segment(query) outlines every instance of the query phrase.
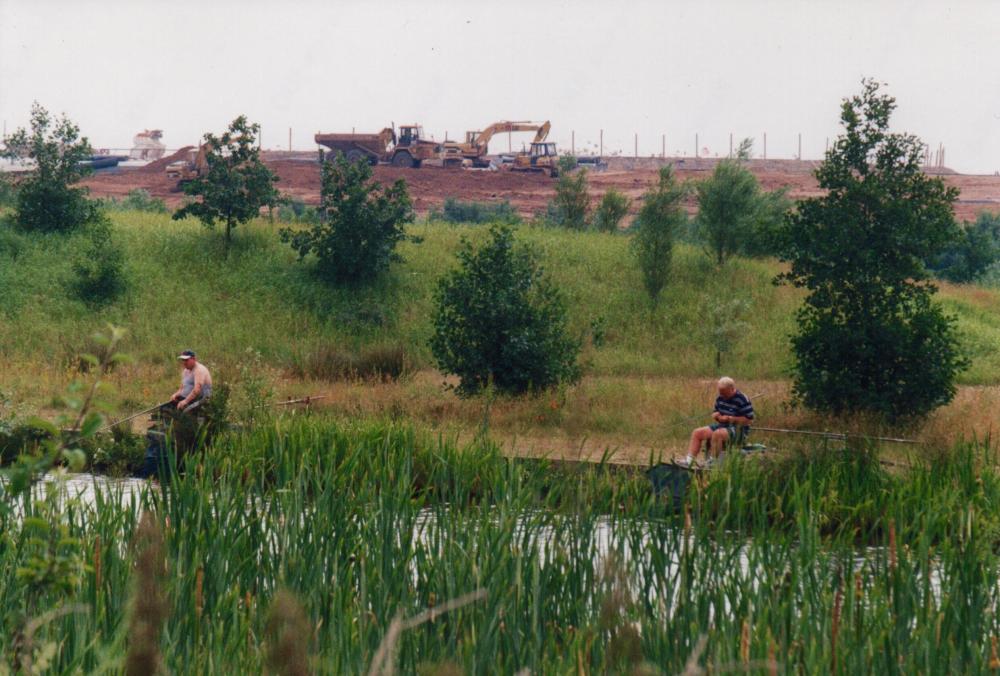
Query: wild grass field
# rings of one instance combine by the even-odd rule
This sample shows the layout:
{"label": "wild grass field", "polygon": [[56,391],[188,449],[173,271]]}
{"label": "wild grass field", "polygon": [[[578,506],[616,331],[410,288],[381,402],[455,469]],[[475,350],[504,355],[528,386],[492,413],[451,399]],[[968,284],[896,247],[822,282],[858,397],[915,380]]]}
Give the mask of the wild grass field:
{"label": "wild grass field", "polygon": [[[238,230],[233,249],[225,257],[220,233],[208,231],[195,221],[173,221],[166,215],[116,210],[110,214],[116,236],[125,248],[129,289],[125,295],[104,308],[90,306],[76,299],[70,287],[73,257],[80,255],[81,237],[24,235],[0,225],[0,351],[6,364],[1,390],[22,408],[42,411],[73,376],[91,333],[111,322],[130,332],[124,348],[135,360],[113,374],[116,404],[124,411],[148,407],[172,393],[178,374],[174,357],[180,349],[195,349],[220,380],[234,380],[251,350],[262,354],[265,372],[281,395],[321,394],[334,416],[409,417],[432,426],[471,431],[484,421],[484,401],[462,400],[446,389],[429,353],[430,315],[436,281],[452,266],[462,237],[477,243],[486,234],[483,226],[420,223],[409,229],[417,239],[400,247],[404,260],[373,288],[339,289],[322,284],[276,235],[282,224],[260,219]],[[632,454],[682,446],[689,424],[710,408],[714,380],[721,372],[735,377],[747,394],[760,395],[758,407],[770,425],[853,425],[819,419],[788,407],[789,335],[794,329],[801,292],[772,283],[781,268],[777,261],[734,259],[719,270],[704,252],[688,243],[676,246],[672,277],[658,306],[650,306],[630,254],[628,236],[525,226],[518,228],[518,239],[534,249],[566,298],[572,331],[583,341],[584,376],[580,384],[539,397],[491,402],[488,420],[494,429],[527,452],[600,452],[616,447]],[[997,394],[992,385],[1000,371],[1000,290],[942,283],[939,299],[954,316],[973,364],[961,376],[957,401],[908,432],[945,440],[984,434],[991,430]],[[382,350],[405,363],[406,374],[398,381],[378,382],[329,377],[344,356]],[[733,322],[735,339],[717,368],[713,329]],[[728,301],[735,297],[746,302],[741,309]]]}

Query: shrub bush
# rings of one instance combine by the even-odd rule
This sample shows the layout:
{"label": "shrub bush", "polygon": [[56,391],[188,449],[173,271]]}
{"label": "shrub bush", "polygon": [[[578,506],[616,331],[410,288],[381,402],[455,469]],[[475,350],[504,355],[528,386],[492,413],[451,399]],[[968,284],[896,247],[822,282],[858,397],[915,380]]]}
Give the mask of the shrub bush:
{"label": "shrub bush", "polygon": [[321,220],[308,230],[282,229],[281,240],[287,242],[298,252],[300,261],[310,254],[316,255],[319,274],[329,281],[339,284],[360,284],[372,281],[400,257],[395,250],[398,243],[408,238],[404,226],[415,218],[404,180],[399,180],[388,189],[373,179],[373,169],[367,161],[350,162],[339,153],[335,161],[322,164]]}
{"label": "shrub bush", "polygon": [[943,252],[931,259],[928,266],[939,278],[958,283],[969,283],[982,278],[989,268],[1000,259],[1000,214],[992,214],[988,212],[981,212],[974,223],[965,223],[954,242],[948,245]]}
{"label": "shrub bush", "polygon": [[460,224],[478,224],[500,222],[498,223],[518,224],[522,220],[508,200],[493,202],[464,201],[453,198],[446,198],[441,211],[432,210],[429,216],[429,220]]}
{"label": "shrub bush", "polygon": [[127,287],[127,279],[124,250],[114,240],[110,224],[106,220],[102,219],[88,225],[87,244],[82,248],[73,264],[74,279],[73,288],[77,296],[86,303],[93,306],[100,306],[111,302],[124,293]]}
{"label": "shrub bush", "polygon": [[458,254],[460,266],[443,277],[437,287],[432,317],[434,332],[430,342],[433,355],[442,372],[458,375],[460,382],[457,389],[460,394],[471,395],[491,386],[501,393],[516,394],[545,389],[563,382],[573,382],[580,376],[577,360],[581,342],[568,335],[565,305],[561,295],[544,274],[534,255],[527,249],[516,247],[510,226],[495,225],[490,228],[490,241],[475,250],[466,240]]}
{"label": "shrub bush", "polygon": [[587,173],[584,168],[572,173],[561,173],[555,188],[555,197],[550,203],[548,211],[549,218],[555,225],[572,229],[583,230],[588,227],[588,213],[590,206],[590,199],[587,188]]}
{"label": "shrub bush", "polygon": [[594,226],[597,230],[605,232],[617,232],[621,222],[627,214],[632,202],[626,195],[611,188],[604,195],[596,211],[593,221]]}
{"label": "shrub bush", "polygon": [[119,209],[152,213],[168,213],[169,211],[163,199],[152,197],[148,191],[143,189],[133,189],[119,202],[111,201],[112,206]]}

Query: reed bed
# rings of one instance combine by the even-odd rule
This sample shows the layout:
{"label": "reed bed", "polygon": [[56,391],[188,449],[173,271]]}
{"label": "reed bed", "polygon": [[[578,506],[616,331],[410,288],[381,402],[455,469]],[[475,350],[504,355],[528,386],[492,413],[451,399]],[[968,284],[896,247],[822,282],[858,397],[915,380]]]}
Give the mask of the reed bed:
{"label": "reed bed", "polygon": [[[880,465],[871,449],[813,448],[776,460],[733,459],[710,477],[694,481],[682,511],[655,495],[640,472],[509,460],[484,439],[461,445],[402,424],[336,423],[305,418],[222,438],[211,448],[185,460],[185,471],[128,499],[123,484],[100,484],[91,504],[65,499],[57,512],[34,501],[0,518],[0,619],[8,665],[26,620],[52,609],[83,605],[41,624],[31,637],[36,646],[49,646],[52,673],[122,671],[136,636],[145,636],[141,659],[176,673],[373,673],[432,673],[679,673],[688,668],[766,673],[980,673],[996,668],[1000,478],[989,446],[969,444],[901,473]],[[21,531],[33,516],[59,522],[78,543],[87,567],[73,587],[35,592],[16,575],[34,552]],[[149,627],[163,627],[152,644]]]}

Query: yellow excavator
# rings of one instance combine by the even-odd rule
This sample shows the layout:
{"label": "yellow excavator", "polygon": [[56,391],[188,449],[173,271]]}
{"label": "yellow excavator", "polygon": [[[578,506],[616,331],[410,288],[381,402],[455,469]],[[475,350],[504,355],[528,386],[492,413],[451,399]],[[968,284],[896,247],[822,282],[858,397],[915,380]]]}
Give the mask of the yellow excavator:
{"label": "yellow excavator", "polygon": [[486,157],[490,140],[498,133],[525,132],[535,132],[535,136],[532,142],[532,146],[543,143],[547,137],[551,127],[550,121],[538,123],[523,121],[498,121],[479,131],[467,131],[464,144],[454,141],[442,143],[442,158],[444,166],[460,166],[468,163],[475,167],[485,167],[489,165]]}

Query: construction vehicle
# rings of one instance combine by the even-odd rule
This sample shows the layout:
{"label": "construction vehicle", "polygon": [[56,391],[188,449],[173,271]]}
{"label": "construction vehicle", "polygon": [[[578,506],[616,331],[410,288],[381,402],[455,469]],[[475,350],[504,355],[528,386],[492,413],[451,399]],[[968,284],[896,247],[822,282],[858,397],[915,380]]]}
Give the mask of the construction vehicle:
{"label": "construction vehicle", "polygon": [[489,141],[498,133],[527,132],[536,132],[532,143],[541,143],[547,138],[551,125],[549,121],[538,123],[523,121],[501,121],[493,123],[480,131],[467,131],[464,143],[446,141],[443,145],[442,161],[445,166],[455,166],[469,164],[474,167],[486,167],[490,164],[486,159]]}
{"label": "construction vehicle", "polygon": [[554,142],[532,142],[528,152],[516,155],[511,166],[512,171],[546,172],[553,178],[557,177],[559,172],[558,162],[559,156]]}
{"label": "construction vehicle", "polygon": [[[373,165],[382,162],[398,167],[420,167],[424,160],[437,158],[442,146],[432,141],[425,140],[421,125],[400,125],[398,137],[394,127],[386,128],[376,134],[342,134],[318,133],[313,137],[316,143],[330,150],[328,154],[331,159],[338,153],[343,153],[348,160],[354,162],[365,159]],[[324,151],[320,150],[320,162],[324,160]]]}
{"label": "construction vehicle", "polygon": [[167,177],[178,179],[178,189],[188,182],[201,176],[208,168],[207,158],[208,144],[201,144],[196,150],[193,146],[185,150],[186,156],[167,165],[165,171]]}

